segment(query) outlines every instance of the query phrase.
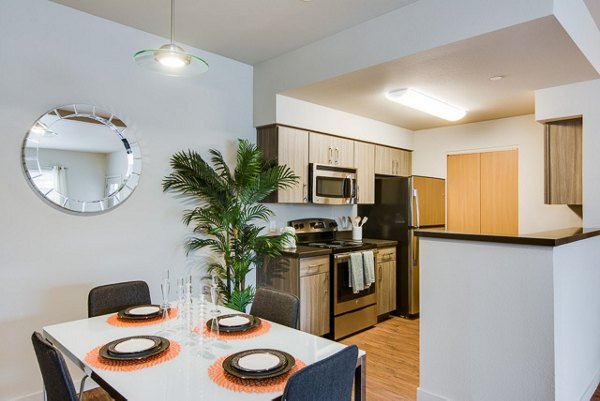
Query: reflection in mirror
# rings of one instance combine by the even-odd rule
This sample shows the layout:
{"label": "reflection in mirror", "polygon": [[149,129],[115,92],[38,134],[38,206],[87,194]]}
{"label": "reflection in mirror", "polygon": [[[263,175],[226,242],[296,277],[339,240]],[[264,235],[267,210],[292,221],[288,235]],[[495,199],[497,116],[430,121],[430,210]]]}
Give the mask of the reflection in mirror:
{"label": "reflection in mirror", "polygon": [[130,196],[137,185],[141,169],[141,159],[138,144],[130,137],[125,137],[126,125],[119,118],[94,106],[75,104],[54,109],[46,113],[33,124],[24,141],[22,152],[22,161],[25,172],[32,187],[42,198],[64,210],[81,213],[100,213],[117,206]]}

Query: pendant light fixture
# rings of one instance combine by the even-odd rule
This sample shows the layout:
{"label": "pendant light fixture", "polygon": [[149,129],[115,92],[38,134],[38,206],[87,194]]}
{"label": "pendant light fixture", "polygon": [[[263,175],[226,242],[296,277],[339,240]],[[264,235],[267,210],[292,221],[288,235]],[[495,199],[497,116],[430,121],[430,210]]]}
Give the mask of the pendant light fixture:
{"label": "pendant light fixture", "polygon": [[466,115],[466,111],[445,102],[424,94],[413,89],[407,88],[388,92],[386,95],[389,100],[396,102],[409,107],[441,118],[450,121],[456,121],[461,119]]}
{"label": "pendant light fixture", "polygon": [[185,52],[183,48],[173,43],[173,36],[174,0],[170,0],[171,9],[170,30],[170,43],[164,45],[157,49],[148,49],[139,51],[135,53],[134,58],[137,64],[153,71],[172,76],[191,76],[201,74],[208,70],[208,64],[203,59]]}

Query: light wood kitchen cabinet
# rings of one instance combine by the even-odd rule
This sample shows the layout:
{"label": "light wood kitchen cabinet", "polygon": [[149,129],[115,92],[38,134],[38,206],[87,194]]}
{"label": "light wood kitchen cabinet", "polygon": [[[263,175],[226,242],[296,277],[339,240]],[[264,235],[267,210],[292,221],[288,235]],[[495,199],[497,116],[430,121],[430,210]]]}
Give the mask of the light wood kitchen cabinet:
{"label": "light wood kitchen cabinet", "polygon": [[545,204],[558,204],[581,205],[582,201],[582,118],[550,122],[545,124]]}
{"label": "light wood kitchen cabinet", "polygon": [[447,227],[448,231],[489,234],[508,235],[518,235],[518,150],[513,150],[503,151],[453,155],[449,155],[447,159]]}
{"label": "light wood kitchen cabinet", "polygon": [[280,190],[266,198],[264,202],[291,203],[308,203],[308,167],[309,159],[308,154],[309,132],[307,131],[283,126],[272,125],[258,128],[257,133],[257,145],[262,150],[264,158],[268,160],[274,160],[280,165],[286,165],[292,169],[299,178],[298,183],[291,188]]}
{"label": "light wood kitchen cabinet", "polygon": [[412,172],[412,152],[380,145],[375,145],[375,173],[379,174],[395,176],[410,176]]}
{"label": "light wood kitchen cabinet", "polygon": [[264,257],[261,264],[256,269],[256,278],[257,288],[266,287],[290,293],[297,296],[300,300],[299,323],[300,330],[319,336],[330,333],[330,294],[329,271],[330,261],[328,255],[303,258],[286,256],[270,257]]}
{"label": "light wood kitchen cabinet", "polygon": [[374,186],[375,178],[375,172],[374,168],[375,160],[375,145],[356,141],[354,144],[354,166],[357,170],[357,204],[373,204],[375,200]]}
{"label": "light wood kitchen cabinet", "polygon": [[300,330],[319,336],[326,334],[330,331],[330,310],[329,287],[329,257],[313,257],[300,260]]}
{"label": "light wood kitchen cabinet", "polygon": [[382,315],[390,312],[396,309],[396,277],[397,273],[396,262],[396,247],[389,247],[387,248],[382,248],[378,250],[376,262],[376,282],[377,304],[377,315]]}
{"label": "light wood kitchen cabinet", "polygon": [[310,132],[309,139],[309,162],[343,167],[350,167],[354,166],[354,141],[324,134]]}

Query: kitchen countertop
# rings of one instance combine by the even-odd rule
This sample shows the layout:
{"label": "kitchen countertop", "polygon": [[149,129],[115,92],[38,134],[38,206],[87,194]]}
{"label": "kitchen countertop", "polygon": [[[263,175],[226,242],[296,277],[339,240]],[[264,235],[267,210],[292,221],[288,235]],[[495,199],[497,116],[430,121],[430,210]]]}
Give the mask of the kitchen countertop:
{"label": "kitchen countertop", "polygon": [[574,227],[535,233],[518,235],[512,236],[454,232],[450,232],[443,229],[427,229],[415,231],[415,235],[420,237],[439,238],[474,241],[504,243],[528,245],[549,246],[558,246],[596,236],[600,235],[600,228],[582,228]]}

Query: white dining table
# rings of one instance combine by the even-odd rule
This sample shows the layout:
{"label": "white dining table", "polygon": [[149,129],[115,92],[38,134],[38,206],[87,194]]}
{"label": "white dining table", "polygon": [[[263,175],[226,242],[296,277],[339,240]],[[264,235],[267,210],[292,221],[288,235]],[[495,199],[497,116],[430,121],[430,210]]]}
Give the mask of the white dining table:
{"label": "white dining table", "polygon": [[[168,327],[174,332],[164,337],[178,341],[181,345],[181,351],[175,358],[152,366],[130,371],[118,371],[96,368],[85,362],[86,354],[94,348],[124,337],[139,335],[155,335],[166,326],[161,324],[121,327],[109,324],[107,320],[110,315],[100,316],[47,326],[43,327],[43,335],[72,361],[88,374],[114,398],[118,400],[145,401],[231,400],[264,401],[271,400],[279,396],[282,392],[255,393],[239,392],[219,386],[208,376],[208,368],[219,358],[241,351],[268,348],[287,352],[297,359],[309,365],[343,349],[346,345],[271,322],[270,328],[266,333],[252,338],[219,340],[208,343],[199,336],[194,334],[190,342],[181,341],[181,329],[176,330],[172,328],[176,323],[176,319],[168,320]],[[355,401],[365,401],[366,353],[360,350],[355,374],[354,397]],[[222,314],[237,313],[221,306]]]}

